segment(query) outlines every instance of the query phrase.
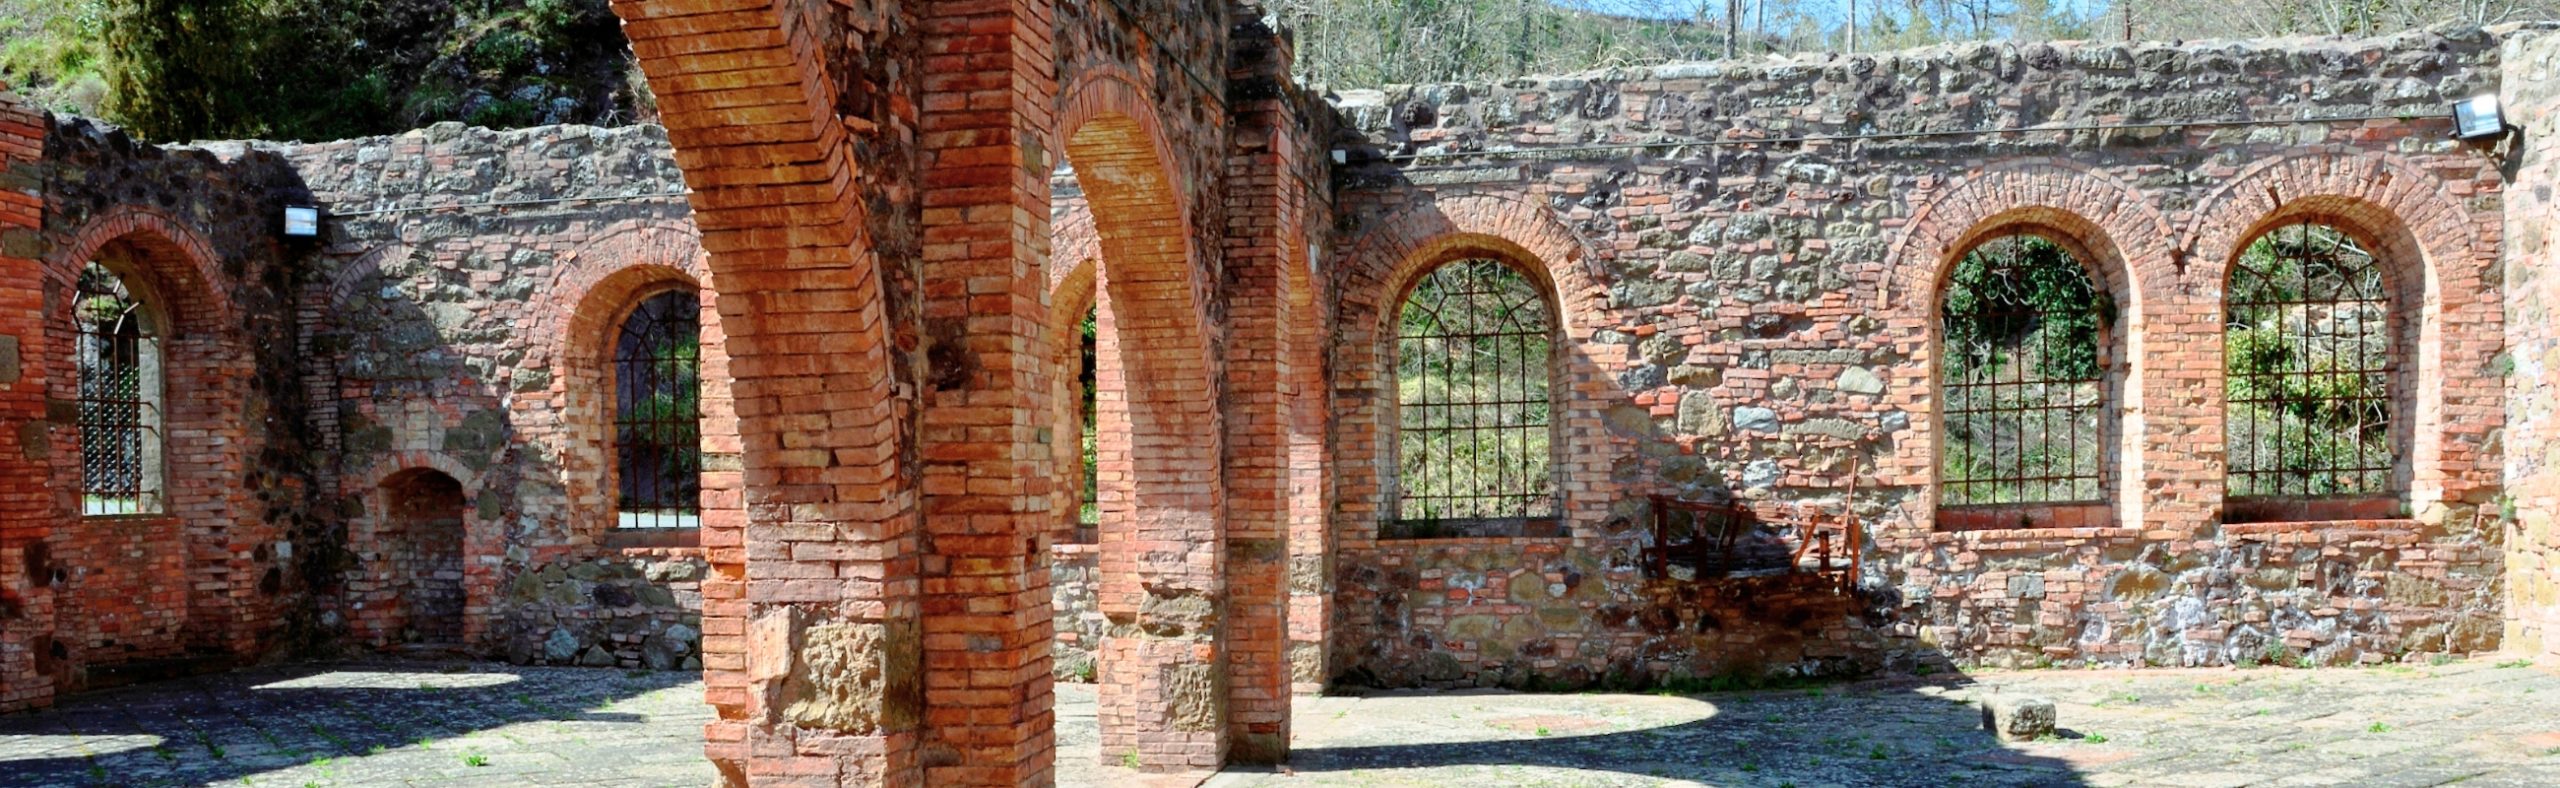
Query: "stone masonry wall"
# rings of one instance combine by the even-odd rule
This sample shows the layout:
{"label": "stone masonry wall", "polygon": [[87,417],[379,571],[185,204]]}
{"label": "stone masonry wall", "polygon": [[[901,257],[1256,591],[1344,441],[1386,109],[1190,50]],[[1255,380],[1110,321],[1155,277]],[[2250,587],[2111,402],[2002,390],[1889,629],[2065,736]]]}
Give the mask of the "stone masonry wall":
{"label": "stone masonry wall", "polygon": [[[238,145],[154,147],[81,119],[24,115],[19,129],[42,126],[42,160],[11,171],[18,184],[41,184],[42,231],[7,238],[8,253],[42,261],[10,282],[28,296],[13,308],[42,331],[17,335],[15,389],[41,404],[41,419],[11,425],[16,457],[30,463],[8,477],[42,503],[40,521],[14,521],[8,561],[17,571],[0,594],[16,599],[12,642],[32,663],[3,664],[12,685],[32,690],[17,702],[41,706],[51,694],[206,669],[272,654],[305,640],[314,552],[325,519],[312,510],[314,459],[300,380],[293,374],[292,248],[274,236],[283,203],[308,199],[296,176],[274,156]],[[77,368],[73,357],[72,286],[82,266],[102,260],[143,297],[159,340],[160,511],[115,517],[82,515]]]}
{"label": "stone masonry wall", "polygon": [[[2505,392],[2499,267],[2502,176],[2492,158],[2446,140],[2448,102],[2498,87],[2500,35],[2454,29],[2375,39],[2165,44],[1977,44],[1888,53],[1697,64],[1343,95],[1350,165],[1340,168],[1334,357],[1338,552],[1333,676],[1400,684],[1517,683],[1527,675],[1655,680],[1757,671],[1811,672],[1948,657],[1962,662],[2198,665],[2279,659],[2339,663],[2496,648],[2501,626],[2500,462]],[[2336,223],[2375,249],[2394,277],[2404,496],[2387,520],[2223,525],[2220,292],[2229,260],[2264,227],[2302,218]],[[2031,528],[1964,529],[1936,517],[1932,337],[1941,272],[1978,242],[2011,231],[2037,232],[2073,247],[2120,308],[2106,351],[2114,409],[2104,508],[2032,512]],[[1377,537],[1391,475],[1392,299],[1433,264],[1464,257],[1504,257],[1543,278],[1560,304],[1558,485],[1567,537],[1484,537],[1456,546]],[[1753,633],[1661,627],[1658,622],[1730,616],[1663,593],[1636,571],[1652,494],[1756,500],[1838,510],[1853,473],[1869,540],[1857,603],[1807,611],[1793,634],[1823,644],[1773,649]],[[1735,600],[1709,580],[1679,593]]]}
{"label": "stone masonry wall", "polygon": [[439,472],[460,483],[468,503],[464,513],[465,651],[518,662],[698,669],[701,558],[695,532],[616,531],[609,431],[610,353],[623,316],[642,299],[671,288],[703,292],[706,521],[737,513],[735,419],[729,414],[721,329],[680,181],[661,130],[552,127],[502,132],[443,125],[402,135],[279,148],[308,182],[329,219],[302,291],[306,364],[334,502],[351,549],[338,566],[344,579],[321,602],[350,642],[376,648],[403,646],[405,542],[389,537],[388,480],[400,473]]}
{"label": "stone masonry wall", "polygon": [[2507,518],[2507,647],[2530,654],[2560,654],[2560,559],[2560,398],[2560,321],[2560,271],[2560,161],[2560,36],[2547,33],[2510,38],[2503,51],[2501,97],[2510,122],[2521,127],[2520,141],[2507,150],[2511,186],[2506,190],[2505,301],[2508,348],[2504,366],[2508,389]]}

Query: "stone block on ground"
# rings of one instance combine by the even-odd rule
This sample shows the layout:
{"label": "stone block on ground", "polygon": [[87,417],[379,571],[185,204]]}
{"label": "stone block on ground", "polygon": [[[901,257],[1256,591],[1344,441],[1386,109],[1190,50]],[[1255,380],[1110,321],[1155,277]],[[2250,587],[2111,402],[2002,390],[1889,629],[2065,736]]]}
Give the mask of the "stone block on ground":
{"label": "stone block on ground", "polygon": [[2054,704],[2050,700],[2029,696],[1993,696],[1981,702],[1983,726],[2004,741],[2026,741],[2054,734],[2057,716]]}

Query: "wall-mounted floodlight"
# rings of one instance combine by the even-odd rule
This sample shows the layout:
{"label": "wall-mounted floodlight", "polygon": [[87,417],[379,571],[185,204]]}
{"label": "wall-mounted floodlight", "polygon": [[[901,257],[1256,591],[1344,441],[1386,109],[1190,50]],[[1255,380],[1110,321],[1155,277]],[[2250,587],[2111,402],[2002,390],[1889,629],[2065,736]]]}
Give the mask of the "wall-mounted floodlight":
{"label": "wall-mounted floodlight", "polygon": [[284,235],[290,237],[317,237],[319,230],[319,213],[317,208],[312,206],[286,206],[284,210]]}
{"label": "wall-mounted floodlight", "polygon": [[2466,141],[2477,141],[2498,138],[2506,135],[2508,130],[2497,95],[2491,94],[2478,96],[2457,102],[2453,106],[2455,125],[2454,138]]}

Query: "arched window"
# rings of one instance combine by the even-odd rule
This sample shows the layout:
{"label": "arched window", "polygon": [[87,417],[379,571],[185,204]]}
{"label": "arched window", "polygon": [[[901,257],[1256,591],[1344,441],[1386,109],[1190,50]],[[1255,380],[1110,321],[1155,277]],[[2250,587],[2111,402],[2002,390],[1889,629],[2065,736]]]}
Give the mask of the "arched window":
{"label": "arched window", "polygon": [[[2097,503],[2103,499],[2102,460],[2106,453],[2104,328],[2113,321],[2113,306],[2095,284],[2081,261],[2061,245],[2036,235],[2010,234],[1979,245],[1961,259],[1946,284],[1941,303],[1939,382],[1945,430],[1939,454],[1939,503],[1945,507]],[[2018,525],[2018,518],[1994,519],[1973,525]]]}
{"label": "arched window", "polygon": [[90,515],[154,514],[163,511],[162,422],[163,413],[162,358],[156,319],[150,308],[117,273],[93,261],[82,268],[76,284],[75,319],[83,514]]}
{"label": "arched window", "polygon": [[[2313,222],[2278,227],[2253,241],[2232,265],[2226,292],[2227,497],[2234,499],[2376,498],[2394,495],[2398,456],[2393,431],[2391,326],[2385,277],[2373,254],[2339,229]],[[2243,505],[2225,513],[2238,519],[2266,519],[2245,514]]]}
{"label": "arched window", "polygon": [[622,321],[614,355],[615,448],[618,476],[618,526],[624,528],[691,528],[699,526],[701,480],[699,296],[691,290],[668,290],[646,298]]}
{"label": "arched window", "polygon": [[1398,458],[1393,535],[1406,537],[1521,532],[1528,520],[1556,517],[1556,484],[1553,477],[1550,381],[1556,323],[1541,287],[1518,270],[1495,260],[1471,259],[1444,264],[1419,280],[1400,307],[1396,351]]}

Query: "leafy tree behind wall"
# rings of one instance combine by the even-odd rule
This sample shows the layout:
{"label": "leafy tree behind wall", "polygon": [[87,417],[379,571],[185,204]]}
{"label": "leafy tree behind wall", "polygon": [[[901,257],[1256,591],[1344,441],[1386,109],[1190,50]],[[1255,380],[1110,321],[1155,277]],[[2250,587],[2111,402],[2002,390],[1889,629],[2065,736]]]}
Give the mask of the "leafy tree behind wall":
{"label": "leafy tree behind wall", "polygon": [[100,116],[155,141],[221,138],[321,139],[387,133],[447,120],[502,128],[564,122],[618,124],[651,119],[655,105],[604,0],[0,0],[0,30],[10,37],[0,52],[0,78],[55,110]]}

